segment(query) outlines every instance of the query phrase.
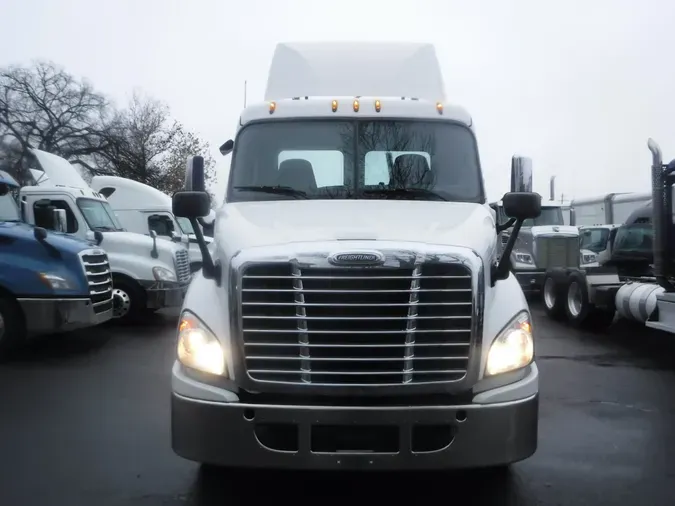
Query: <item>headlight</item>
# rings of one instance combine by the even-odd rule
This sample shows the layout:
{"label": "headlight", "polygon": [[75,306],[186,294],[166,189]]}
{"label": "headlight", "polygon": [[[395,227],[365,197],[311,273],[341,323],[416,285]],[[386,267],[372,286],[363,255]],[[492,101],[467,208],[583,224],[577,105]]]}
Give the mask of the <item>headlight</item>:
{"label": "headlight", "polygon": [[58,275],[47,273],[38,273],[40,280],[50,288],[56,290],[70,290],[75,288],[68,279],[64,277]]}
{"label": "headlight", "polygon": [[529,316],[526,312],[522,312],[502,331],[494,341],[490,349],[488,356],[485,375],[492,376],[523,368],[533,362],[534,350],[532,331]]}
{"label": "headlight", "polygon": [[184,312],[181,317],[178,329],[178,336],[177,355],[180,362],[187,367],[215,375],[224,375],[226,371],[225,359],[222,347],[217,339],[209,329],[195,316],[188,312]]}
{"label": "headlight", "polygon": [[583,254],[582,257],[582,262],[585,264],[595,263],[597,259],[597,255],[593,253],[589,253],[587,254]]}
{"label": "headlight", "polygon": [[166,268],[159,266],[157,266],[152,268],[153,275],[157,281],[175,281],[177,280],[176,276],[174,272]]}
{"label": "headlight", "polygon": [[533,260],[532,255],[528,254],[530,253],[515,252],[514,255],[517,262],[527,264],[534,264]]}

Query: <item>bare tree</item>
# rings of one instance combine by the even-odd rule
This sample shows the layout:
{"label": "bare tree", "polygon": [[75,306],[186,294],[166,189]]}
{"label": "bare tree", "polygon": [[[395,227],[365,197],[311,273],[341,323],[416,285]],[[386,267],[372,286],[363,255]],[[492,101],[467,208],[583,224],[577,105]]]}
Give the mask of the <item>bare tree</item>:
{"label": "bare tree", "polygon": [[93,155],[93,163],[85,164],[92,174],[108,174],[127,178],[144,183],[170,194],[182,187],[184,182],[187,156],[200,155],[205,156],[207,181],[214,181],[214,163],[209,153],[209,146],[194,134],[188,131],[179,123],[171,119],[168,106],[162,102],[135,92],[127,110],[118,113],[103,134],[107,146],[100,152]]}
{"label": "bare tree", "polygon": [[215,162],[210,153],[210,148],[209,144],[198,137],[193,133],[181,129],[160,164],[162,176],[160,181],[157,182],[156,188],[170,195],[184,187],[185,179],[186,161],[189,156],[199,155],[204,158],[204,172],[207,187],[216,182],[215,169]]}
{"label": "bare tree", "polygon": [[89,83],[78,80],[53,63],[47,62],[38,62],[29,67],[13,66],[0,69],[0,144],[2,148],[0,155],[10,159],[10,163],[16,175],[21,176],[26,164],[28,148],[36,148],[56,154],[72,161],[87,157],[100,151],[105,145],[105,140],[101,133],[106,127],[109,105],[105,97],[95,91]]}

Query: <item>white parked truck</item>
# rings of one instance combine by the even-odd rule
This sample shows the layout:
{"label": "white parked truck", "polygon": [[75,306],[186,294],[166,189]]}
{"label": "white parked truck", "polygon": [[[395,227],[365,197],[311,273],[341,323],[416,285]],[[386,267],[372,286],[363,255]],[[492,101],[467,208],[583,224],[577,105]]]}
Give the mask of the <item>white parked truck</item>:
{"label": "white parked truck", "polygon": [[603,257],[597,267],[582,267],[571,265],[547,272],[543,294],[546,312],[554,319],[563,320],[576,327],[602,328],[611,324],[617,317],[642,323],[648,327],[675,333],[675,227],[673,217],[673,184],[675,180],[675,160],[667,165],[663,165],[660,147],[650,138],[648,145],[653,157],[652,174],[652,192],[650,201],[632,212],[620,227],[612,227],[607,238],[609,249],[607,256]]}
{"label": "white parked truck", "polygon": [[104,196],[92,190],[68,161],[55,155],[35,149],[31,150],[47,177],[40,181],[38,185],[22,187],[20,191],[20,205],[23,220],[27,223],[48,228],[51,224],[42,222],[44,208],[62,210],[63,221],[62,228],[66,233],[82,239],[93,240],[107,253],[113,277],[114,317],[124,321],[134,320],[149,312],[164,308],[180,307],[191,277],[187,247],[183,245],[157,239],[155,234],[151,237],[125,231]]}
{"label": "white parked truck", "polygon": [[[243,109],[234,142],[225,204],[218,210],[213,244],[209,249],[195,227],[205,261],[187,292],[178,329],[177,359],[172,370],[172,444],[176,454],[203,463],[241,467],[280,467],[314,469],[406,469],[502,467],[530,456],[536,451],[538,423],[538,377],[530,310],[507,261],[497,262],[497,224],[487,202],[472,118],[463,108],[447,103],[433,46],[422,44],[332,44],[279,44],[273,60],[264,101]],[[209,197],[204,191],[203,158],[193,156],[188,163],[186,190],[173,195],[173,214],[195,220],[209,212]],[[502,198],[506,214],[517,219],[511,238],[515,240],[523,221],[539,216],[541,197],[531,191],[531,178],[518,175],[516,189]],[[531,166],[517,157],[512,169],[517,172]]]}
{"label": "white parked truck", "polygon": [[[191,272],[195,272],[201,268],[202,262],[202,257],[191,223],[185,218],[177,218],[173,215],[171,207],[171,197],[157,189],[145,184],[125,178],[114,176],[93,176],[90,187],[105,197],[112,208],[123,227],[131,232],[147,235],[151,235],[154,230],[158,238],[183,243],[188,245]],[[213,240],[209,238],[204,239],[209,243]]]}

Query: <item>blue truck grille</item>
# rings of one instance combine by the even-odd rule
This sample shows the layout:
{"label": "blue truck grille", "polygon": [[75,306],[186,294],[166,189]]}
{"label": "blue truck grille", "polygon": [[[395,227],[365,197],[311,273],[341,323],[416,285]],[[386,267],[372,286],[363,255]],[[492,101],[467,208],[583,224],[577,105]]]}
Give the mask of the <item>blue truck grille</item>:
{"label": "blue truck grille", "polygon": [[95,313],[100,313],[112,309],[112,275],[107,255],[103,250],[87,250],[80,254],[88,283],[90,296]]}
{"label": "blue truck grille", "polygon": [[286,262],[248,265],[243,273],[241,288],[241,322],[248,376],[256,381],[290,384],[307,383],[330,386],[366,386],[460,382],[467,374],[472,338],[473,301],[471,270],[463,264],[424,263],[413,268],[365,267],[306,268]]}

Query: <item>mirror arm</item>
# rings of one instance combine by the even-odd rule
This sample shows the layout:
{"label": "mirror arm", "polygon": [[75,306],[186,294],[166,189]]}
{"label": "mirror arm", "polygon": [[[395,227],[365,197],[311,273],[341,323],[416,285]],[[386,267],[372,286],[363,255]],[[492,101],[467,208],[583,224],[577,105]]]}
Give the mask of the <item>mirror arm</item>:
{"label": "mirror arm", "polygon": [[516,219],[511,217],[508,221],[503,224],[497,224],[496,226],[496,230],[497,234],[499,234],[504,231],[511,227],[516,223]]}
{"label": "mirror arm", "polygon": [[203,258],[202,263],[202,273],[205,279],[211,279],[215,280],[217,286],[220,286],[221,282],[221,269],[220,264],[215,265],[211,256],[201,230],[197,225],[197,218],[190,218],[190,223],[192,224],[198,245]]}
{"label": "mirror arm", "polygon": [[499,263],[495,266],[493,266],[492,279],[492,286],[496,281],[507,279],[510,271],[510,256],[512,252],[518,235],[523,223],[523,220],[516,220],[513,230],[502,252]]}

